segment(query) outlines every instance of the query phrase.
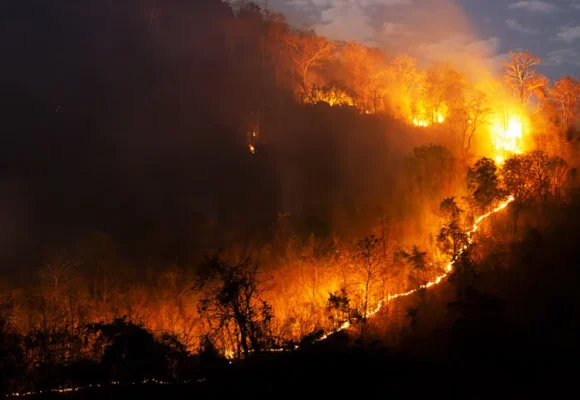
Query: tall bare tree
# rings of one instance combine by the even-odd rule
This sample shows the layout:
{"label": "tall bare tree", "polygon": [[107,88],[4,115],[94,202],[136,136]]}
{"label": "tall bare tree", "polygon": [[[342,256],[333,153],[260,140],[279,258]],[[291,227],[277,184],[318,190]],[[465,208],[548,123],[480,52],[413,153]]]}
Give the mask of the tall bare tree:
{"label": "tall bare tree", "polygon": [[374,49],[370,49],[356,42],[350,42],[341,49],[342,60],[343,64],[347,69],[351,76],[351,81],[350,86],[357,95],[356,105],[363,111],[368,111],[371,107],[375,114],[379,108],[379,102],[382,96],[386,71],[382,66],[384,59],[381,52]]}
{"label": "tall bare tree", "polygon": [[308,89],[308,74],[311,68],[320,66],[326,61],[331,60],[335,52],[335,47],[334,43],[323,37],[318,36],[313,32],[302,32],[300,33],[293,33],[286,35],[284,41],[286,45],[291,51],[291,57],[296,67],[301,78],[301,84],[305,93]]}
{"label": "tall bare tree", "polygon": [[555,82],[554,86],[550,91],[550,98],[557,111],[561,128],[564,133],[567,133],[570,129],[572,120],[580,114],[580,80],[566,76]]}
{"label": "tall bare tree", "polygon": [[460,151],[461,159],[461,165],[465,170],[470,162],[472,145],[476,135],[480,130],[488,124],[493,111],[488,107],[485,93],[479,92],[471,97],[465,99],[461,107],[452,110],[450,118],[450,124],[453,130],[456,134],[456,139]]}
{"label": "tall bare tree", "polygon": [[199,312],[208,319],[210,325],[214,326],[216,334],[234,333],[238,356],[248,356],[251,351],[258,352],[265,349],[271,339],[271,321],[273,317],[272,308],[262,297],[264,289],[264,281],[260,279],[260,271],[258,265],[247,259],[237,264],[231,265],[217,256],[208,259],[200,270],[199,279],[196,286],[204,291],[204,295],[198,304]]}
{"label": "tall bare tree", "polygon": [[532,96],[541,97],[542,90],[548,85],[548,81],[546,77],[536,71],[535,67],[541,62],[541,58],[525,51],[520,52],[509,52],[509,59],[504,62],[505,74],[505,82],[508,88],[512,90],[517,95],[521,105],[523,106],[527,104]]}

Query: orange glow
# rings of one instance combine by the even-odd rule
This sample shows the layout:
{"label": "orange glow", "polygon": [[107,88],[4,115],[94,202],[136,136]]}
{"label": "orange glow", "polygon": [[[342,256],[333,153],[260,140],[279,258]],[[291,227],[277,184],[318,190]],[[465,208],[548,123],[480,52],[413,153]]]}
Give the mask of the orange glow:
{"label": "orange glow", "polygon": [[434,125],[435,123],[442,124],[446,119],[448,115],[448,108],[445,103],[442,103],[436,110],[430,111],[426,109],[423,105],[422,101],[419,101],[416,106],[417,110],[416,115],[412,119],[413,125],[420,127],[426,127]]}
{"label": "orange glow", "polygon": [[[423,289],[427,289],[441,283],[443,279],[449,276],[457,259],[462,255],[464,251],[468,249],[468,245],[466,245],[456,253],[452,260],[445,266],[445,272],[429,282],[415,289],[400,293],[389,295],[387,297],[380,300],[375,308],[366,314],[367,318],[371,317],[379,312],[386,301],[387,302],[402,297],[406,297]],[[504,209],[514,200],[514,196],[509,196],[507,200],[506,200],[491,211],[477,218],[471,230],[467,233],[469,245],[473,244],[473,234],[476,233],[479,228],[479,224],[488,217]],[[335,330],[324,335],[316,341],[323,341],[333,334],[344,330],[350,327],[351,323],[347,321]]]}
{"label": "orange glow", "polygon": [[502,164],[510,154],[522,154],[522,145],[524,130],[524,119],[517,115],[512,115],[505,119],[497,118],[493,122],[490,129],[496,153],[495,160],[498,164]]}
{"label": "orange glow", "polygon": [[354,102],[352,98],[344,91],[340,89],[333,87],[321,87],[323,88],[314,87],[304,100],[305,104],[315,104],[320,102],[324,102],[331,106],[353,106]]}
{"label": "orange glow", "polygon": [[255,147],[251,144],[249,144],[249,149],[252,154],[255,154]]}

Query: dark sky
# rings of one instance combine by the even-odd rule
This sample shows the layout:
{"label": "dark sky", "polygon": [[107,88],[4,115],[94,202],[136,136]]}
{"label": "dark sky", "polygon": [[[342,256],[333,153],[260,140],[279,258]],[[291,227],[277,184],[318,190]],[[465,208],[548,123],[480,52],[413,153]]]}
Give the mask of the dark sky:
{"label": "dark sky", "polygon": [[[305,24],[314,28],[319,33],[339,40],[358,40],[389,49],[394,48],[430,59],[440,57],[449,49],[455,53],[459,51],[471,52],[474,48],[494,65],[511,49],[527,49],[543,58],[541,70],[553,79],[566,74],[576,76],[580,70],[580,0],[531,0],[527,1],[509,0],[268,0],[268,7],[283,12],[295,26]],[[421,37],[420,42],[408,40]]]}

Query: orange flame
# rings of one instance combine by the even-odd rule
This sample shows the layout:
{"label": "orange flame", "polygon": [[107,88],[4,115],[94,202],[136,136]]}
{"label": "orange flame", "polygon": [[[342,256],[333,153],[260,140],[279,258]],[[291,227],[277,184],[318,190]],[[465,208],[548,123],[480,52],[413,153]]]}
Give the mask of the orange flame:
{"label": "orange flame", "polygon": [[[372,317],[380,311],[384,303],[400,297],[406,297],[417,292],[422,289],[426,289],[437,285],[453,271],[453,267],[456,261],[468,247],[466,244],[462,249],[459,250],[445,268],[445,273],[437,277],[433,280],[415,289],[410,290],[406,292],[390,295],[380,300],[375,308],[366,314],[366,318]],[[508,199],[489,212],[477,218],[471,230],[467,233],[469,246],[473,243],[472,235],[479,229],[479,224],[484,220],[493,214],[502,210],[515,200],[513,196],[509,196]],[[348,320],[335,330],[324,335],[316,341],[323,341],[333,334],[344,330],[350,327],[351,324]]]}
{"label": "orange flame", "polygon": [[522,142],[524,130],[524,119],[517,115],[511,115],[508,119],[503,121],[499,117],[494,121],[491,127],[492,140],[494,141],[495,149],[497,153],[495,159],[497,163],[501,164],[509,154],[521,154],[522,150]]}

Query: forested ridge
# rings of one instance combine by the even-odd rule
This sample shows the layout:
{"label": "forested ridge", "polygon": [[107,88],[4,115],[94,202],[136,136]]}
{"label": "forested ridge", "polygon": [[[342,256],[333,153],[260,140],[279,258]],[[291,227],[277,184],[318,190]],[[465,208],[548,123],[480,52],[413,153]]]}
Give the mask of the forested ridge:
{"label": "forested ridge", "polygon": [[[0,392],[13,393],[104,385],[68,396],[151,397],[227,393],[237,394],[299,392],[343,393],[338,381],[354,391],[416,395],[437,394],[460,397],[504,397],[534,392],[540,384],[569,377],[567,365],[577,358],[576,232],[580,203],[577,176],[580,81],[570,76],[551,81],[536,70],[542,59],[526,51],[512,51],[503,66],[503,75],[475,82],[453,64],[437,63],[425,67],[409,55],[389,53],[354,42],[341,43],[289,25],[283,16],[249,1],[233,6],[219,0],[21,1],[2,4],[0,98],[3,144],[0,148]],[[152,388],[132,385],[153,380],[176,384]],[[469,230],[481,215],[487,215],[472,235]],[[320,340],[347,323],[349,328]],[[384,301],[411,290],[412,295]]]}

